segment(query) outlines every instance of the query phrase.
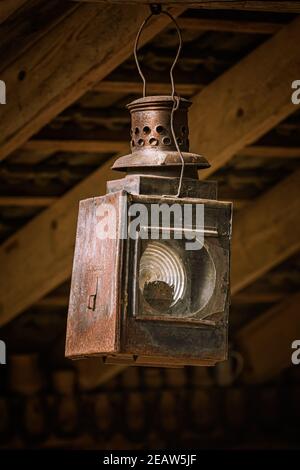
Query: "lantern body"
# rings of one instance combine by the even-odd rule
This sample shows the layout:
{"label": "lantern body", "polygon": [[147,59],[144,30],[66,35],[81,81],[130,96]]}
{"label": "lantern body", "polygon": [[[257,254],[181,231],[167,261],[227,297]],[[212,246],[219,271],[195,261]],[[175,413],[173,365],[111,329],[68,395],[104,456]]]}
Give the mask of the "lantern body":
{"label": "lantern body", "polygon": [[[164,204],[172,209],[174,199],[153,195],[152,185],[159,182],[156,177],[132,176],[123,180],[110,182],[107,187],[111,192],[104,196],[85,200],[80,203],[67,332],[66,355],[73,358],[95,355],[102,356],[106,363],[118,363],[169,366],[192,365],[211,365],[226,358],[229,297],[229,265],[231,222],[231,203],[219,202],[210,198],[216,191],[215,183],[197,182],[192,191],[193,197],[181,197],[175,201],[182,209],[186,203],[194,208],[198,205],[204,206],[204,243],[201,249],[187,250],[184,230],[171,224],[167,227],[151,225],[151,206]],[[149,213],[148,224],[140,228],[135,238],[128,237],[128,228],[134,219],[129,213],[134,204],[143,205]],[[97,230],[99,223],[105,224],[103,217],[113,226],[116,235],[112,238],[98,237]],[[163,178],[164,186],[174,184],[173,178]],[[172,230],[170,237],[165,238],[164,228]],[[141,187],[152,194],[137,194]],[[183,231],[181,238],[175,238],[174,232]]]}
{"label": "lantern body", "polygon": [[[187,113],[189,102],[181,99],[179,109],[173,114],[173,97],[146,97],[128,105],[132,115],[131,143],[132,153],[117,160],[113,168],[128,173],[123,179],[107,182],[107,195],[84,200],[80,203],[67,326],[66,356],[72,358],[100,356],[104,362],[115,364],[167,366],[200,365],[213,365],[227,357],[228,314],[230,291],[229,272],[232,204],[218,201],[216,182],[199,181],[197,169],[208,168],[209,164],[203,156],[189,152]],[[185,166],[181,175],[182,159]],[[200,214],[201,224],[196,218]],[[171,124],[174,116],[173,131]]]}

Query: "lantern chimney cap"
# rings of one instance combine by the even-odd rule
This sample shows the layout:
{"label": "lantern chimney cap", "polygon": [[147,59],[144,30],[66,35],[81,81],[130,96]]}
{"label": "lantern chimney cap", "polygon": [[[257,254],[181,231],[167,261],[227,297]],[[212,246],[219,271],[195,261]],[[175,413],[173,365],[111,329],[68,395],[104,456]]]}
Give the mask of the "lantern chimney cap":
{"label": "lantern chimney cap", "polygon": [[[131,113],[131,149],[132,153],[119,158],[114,164],[112,168],[116,170],[132,172],[137,170],[149,168],[171,169],[172,167],[178,171],[182,165],[182,160],[175,144],[179,146],[184,162],[188,167],[192,166],[199,169],[211,167],[204,156],[189,152],[188,108],[192,103],[188,100],[180,98],[178,108],[173,112],[174,104],[174,97],[170,96],[148,96],[136,100],[128,104],[127,107]],[[175,143],[172,136],[172,118],[174,131],[177,143]]]}

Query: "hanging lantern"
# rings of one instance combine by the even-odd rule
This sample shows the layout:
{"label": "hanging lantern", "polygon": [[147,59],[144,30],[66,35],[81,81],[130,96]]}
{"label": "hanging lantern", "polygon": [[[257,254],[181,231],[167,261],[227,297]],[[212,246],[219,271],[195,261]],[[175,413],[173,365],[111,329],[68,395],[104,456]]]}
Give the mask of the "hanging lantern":
{"label": "hanging lantern", "polygon": [[[217,183],[198,180],[198,171],[211,166],[203,156],[189,152],[188,108],[192,102],[176,97],[172,73],[181,48],[181,36],[180,46],[170,74],[172,86],[172,96],[146,96],[146,83],[137,61],[138,68],[144,83],[144,97],[128,104],[131,115],[131,154],[119,158],[113,166],[114,170],[126,172],[125,178],[108,182],[106,195],[80,201],[67,328],[66,356],[72,358],[100,356],[105,363],[122,363],[130,365],[176,366],[189,365],[213,365],[226,359],[227,346],[229,295],[229,271],[232,203],[217,201]],[[140,34],[150,15],[140,28],[135,45],[135,57]]]}

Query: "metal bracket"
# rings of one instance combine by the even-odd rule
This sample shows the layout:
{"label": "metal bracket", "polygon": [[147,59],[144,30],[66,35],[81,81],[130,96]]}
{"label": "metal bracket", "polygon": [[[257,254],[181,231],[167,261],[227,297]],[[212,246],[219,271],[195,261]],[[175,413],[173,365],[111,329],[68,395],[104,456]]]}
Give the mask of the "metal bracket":
{"label": "metal bracket", "polygon": [[155,15],[159,15],[162,11],[162,6],[161,4],[153,3],[154,4],[150,4],[150,9],[152,14]]}

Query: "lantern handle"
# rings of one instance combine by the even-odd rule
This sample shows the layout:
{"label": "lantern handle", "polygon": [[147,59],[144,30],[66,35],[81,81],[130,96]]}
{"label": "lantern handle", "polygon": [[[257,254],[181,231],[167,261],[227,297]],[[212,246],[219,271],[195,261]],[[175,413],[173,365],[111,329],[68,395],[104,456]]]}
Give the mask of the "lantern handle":
{"label": "lantern handle", "polygon": [[137,55],[138,43],[143,29],[152,17],[156,15],[163,14],[170,18],[174,24],[179,38],[179,43],[176,55],[170,70],[171,91],[171,95],[173,100],[173,105],[171,113],[171,131],[174,142],[179,155],[181,160],[181,169],[177,193],[176,192],[175,198],[180,197],[182,187],[185,164],[184,158],[177,142],[174,129],[174,114],[179,107],[180,103],[180,97],[176,95],[173,73],[174,68],[178,60],[182,47],[182,37],[180,29],[177,22],[173,16],[168,11],[164,11],[161,9],[161,5],[157,4],[150,5],[151,12],[146,18],[141,25],[139,29],[135,40],[134,47],[134,55],[136,64],[139,74],[142,79],[143,83],[143,96],[145,99],[146,93],[146,80],[144,75],[141,69]]}
{"label": "lantern handle", "polygon": [[151,5],[151,12],[148,16],[143,22],[140,27],[135,40],[134,49],[134,55],[136,64],[139,74],[142,79],[143,83],[143,97],[147,96],[146,95],[146,80],[140,66],[137,54],[138,45],[141,34],[144,28],[149,21],[153,16],[161,14],[165,15],[170,18],[173,23],[178,34],[179,42],[178,49],[174,60],[170,70],[171,92],[172,97],[176,96],[175,95],[175,87],[173,75],[173,71],[178,59],[181,52],[182,46],[182,38],[180,29],[174,17],[167,11],[161,10],[161,5]]}

